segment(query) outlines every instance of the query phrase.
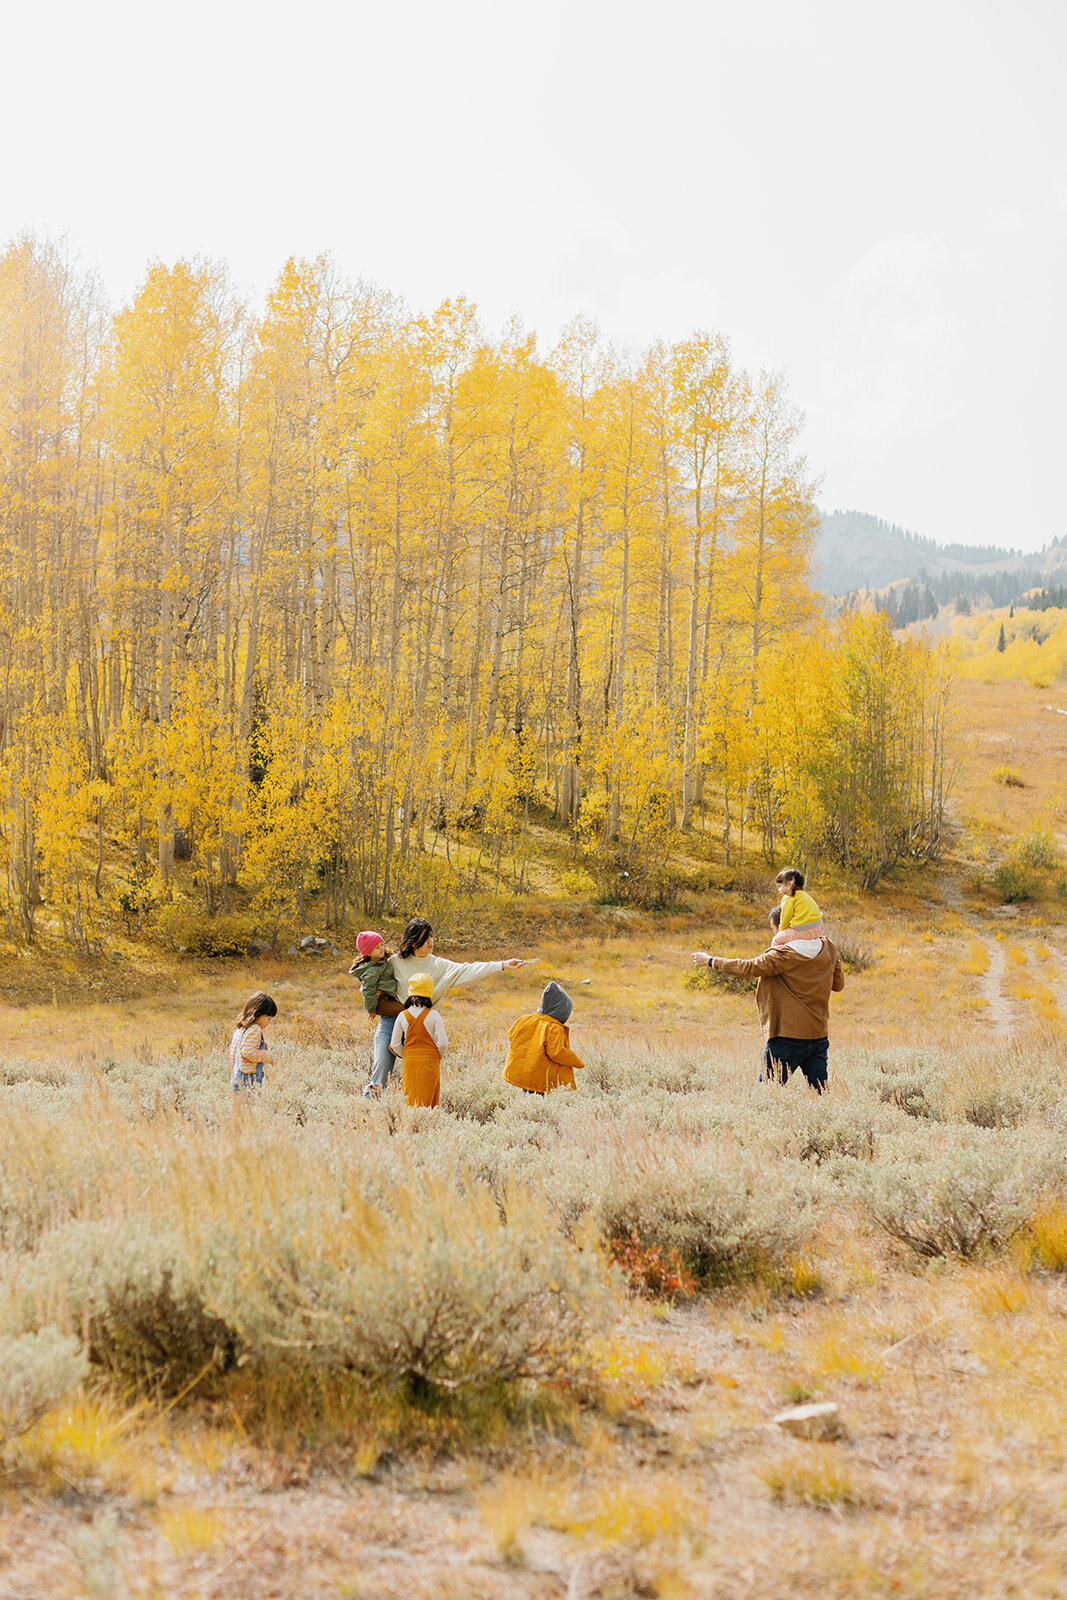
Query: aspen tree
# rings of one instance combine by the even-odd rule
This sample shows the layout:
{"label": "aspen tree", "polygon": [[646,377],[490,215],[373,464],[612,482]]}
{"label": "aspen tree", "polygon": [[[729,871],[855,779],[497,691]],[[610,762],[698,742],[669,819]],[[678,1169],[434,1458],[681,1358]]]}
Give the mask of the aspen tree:
{"label": "aspen tree", "polygon": [[563,629],[567,667],[561,764],[560,812],[563,822],[575,823],[579,810],[583,751],[582,642],[584,562],[588,524],[595,510],[600,483],[600,465],[596,449],[593,402],[601,372],[597,326],[587,318],[577,317],[565,330],[553,360],[564,381],[568,402],[568,435],[565,460],[566,516],[573,529],[569,547],[565,540],[562,550],[565,588]]}
{"label": "aspen tree", "polygon": [[[234,331],[234,315],[222,269],[211,264],[178,262],[173,268],[154,265],[132,304],[115,318],[115,345],[110,374],[112,427],[122,478],[120,515],[124,534],[148,569],[146,604],[131,619],[135,627],[147,624],[149,640],[158,638],[158,670],[154,697],[163,757],[172,716],[175,674],[188,656],[218,574],[218,529],[225,519],[227,437],[225,405],[229,343]],[[174,863],[174,769],[161,764],[158,812],[158,852],[161,877],[169,885]]]}
{"label": "aspen tree", "polygon": [[[607,652],[605,692],[605,737],[617,744],[626,719],[629,681],[633,571],[633,545],[650,536],[655,488],[657,441],[651,418],[644,370],[617,358],[605,365],[599,397],[603,464],[602,516],[606,543],[604,572],[610,583],[614,637]],[[606,828],[607,839],[618,837],[620,826],[621,786],[621,749],[617,749],[605,775],[611,796]]]}
{"label": "aspen tree", "polygon": [[747,394],[730,369],[730,344],[723,338],[702,333],[676,346],[672,353],[672,413],[683,488],[689,502],[690,574],[683,739],[681,827],[691,825],[695,789],[701,694],[706,671],[701,672],[701,659],[707,660],[713,609],[715,577],[724,523],[737,477],[738,431],[744,424]]}
{"label": "aspen tree", "polygon": [[[6,859],[9,921],[17,938],[32,941],[41,893],[39,846],[41,835],[40,802],[46,764],[52,780],[66,787],[68,777],[54,755],[57,730],[70,754],[69,723],[76,720],[88,759],[99,762],[100,748],[92,653],[95,616],[85,582],[96,561],[96,525],[91,506],[94,405],[93,373],[99,320],[93,286],[79,278],[60,247],[25,236],[0,254],[0,693],[0,749],[8,798],[0,827]],[[73,701],[67,693],[72,673],[77,675]]]}
{"label": "aspen tree", "polygon": [[[784,379],[778,373],[762,373],[753,393],[753,406],[745,456],[741,498],[734,526],[736,593],[748,632],[749,717],[754,717],[759,703],[762,656],[789,620],[796,626],[811,605],[805,586],[795,578],[808,567],[816,523],[813,488],[804,481],[805,461],[791,454],[803,418],[788,402]],[[765,764],[757,763],[749,777],[742,828],[754,806],[758,807],[763,826],[763,853],[769,862],[774,856],[774,807]]]}

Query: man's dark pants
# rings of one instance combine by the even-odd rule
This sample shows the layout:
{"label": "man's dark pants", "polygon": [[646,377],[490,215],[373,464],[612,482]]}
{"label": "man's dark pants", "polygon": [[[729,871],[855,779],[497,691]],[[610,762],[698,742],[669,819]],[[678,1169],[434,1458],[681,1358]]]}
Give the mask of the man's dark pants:
{"label": "man's dark pants", "polygon": [[779,1036],[769,1039],[765,1047],[763,1069],[759,1079],[785,1084],[794,1070],[801,1070],[809,1086],[820,1094],[826,1086],[828,1074],[828,1038],[814,1039],[800,1039]]}

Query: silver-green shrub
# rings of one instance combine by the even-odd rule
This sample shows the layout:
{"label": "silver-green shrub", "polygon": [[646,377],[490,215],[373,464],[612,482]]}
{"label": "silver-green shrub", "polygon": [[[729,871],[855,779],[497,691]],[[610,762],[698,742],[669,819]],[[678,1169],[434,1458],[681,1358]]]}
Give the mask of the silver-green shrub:
{"label": "silver-green shrub", "polygon": [[635,1242],[643,1249],[676,1251],[696,1277],[709,1281],[744,1276],[778,1264],[800,1245],[811,1229],[815,1191],[810,1172],[790,1161],[763,1162],[728,1145],[700,1145],[646,1138],[636,1131],[628,1138],[618,1139],[600,1157],[592,1156],[584,1170],[573,1165],[558,1177],[565,1214],[575,1219],[588,1208],[604,1240]]}
{"label": "silver-green shrub", "polygon": [[1023,1227],[1033,1209],[1035,1194],[1052,1173],[1054,1158],[1048,1148],[1032,1149],[987,1133],[979,1137],[941,1141],[935,1149],[919,1152],[898,1149],[891,1157],[856,1174],[854,1193],[876,1225],[926,1259],[948,1256],[971,1257],[983,1251],[1002,1247]]}
{"label": "silver-green shrub", "polygon": [[490,1036],[447,1057],[438,1109],[409,1109],[394,1086],[379,1104],[359,1098],[368,1063],[360,1049],[278,1037],[275,1069],[261,1091],[233,1100],[222,1040],[169,1058],[108,1060],[95,1070],[71,1064],[10,1063],[0,1070],[0,1330],[17,1337],[49,1324],[87,1336],[92,1359],[130,1382],[174,1389],[231,1362],[343,1369],[454,1386],[559,1369],[606,1314],[614,1276],[586,1233],[679,1254],[705,1282],[760,1271],[798,1249],[813,1224],[813,1204],[862,1209],[921,1255],[973,1254],[1009,1239],[1041,1186],[1063,1186],[1067,1099],[1060,1085],[1057,1041],[983,1042],[965,1049],[833,1049],[829,1094],[817,1099],[798,1079],[784,1087],[757,1084],[758,1056],[695,1046],[656,1048],[639,1041],[578,1043],[589,1065],[575,1091],[529,1097],[502,1083],[503,1041]]}
{"label": "silver-green shrub", "polygon": [[506,1379],[547,1377],[565,1370],[610,1310],[611,1295],[597,1251],[563,1237],[542,1197],[530,1190],[512,1196],[505,1224],[493,1194],[475,1180],[458,1195],[454,1181],[410,1171],[386,1206],[362,1202],[350,1193],[341,1206],[324,1194],[288,1195],[284,1217],[265,1218],[262,1230],[233,1232],[226,1252],[218,1250],[206,1278],[206,1298],[237,1331],[250,1359],[264,1366],[283,1361],[310,1368],[341,1368],[379,1379],[414,1380],[450,1391]]}
{"label": "silver-green shrub", "polygon": [[238,1353],[237,1335],[205,1303],[196,1263],[179,1232],[149,1214],[122,1218],[74,1222],[52,1231],[32,1258],[24,1259],[9,1280],[5,1320],[26,1323],[41,1315],[65,1319],[85,1331],[90,1358],[125,1382],[175,1393],[201,1373],[230,1365]]}
{"label": "silver-green shrub", "polygon": [[75,1339],[51,1326],[17,1337],[0,1337],[0,1442],[7,1444],[27,1431],[88,1376],[89,1364]]}

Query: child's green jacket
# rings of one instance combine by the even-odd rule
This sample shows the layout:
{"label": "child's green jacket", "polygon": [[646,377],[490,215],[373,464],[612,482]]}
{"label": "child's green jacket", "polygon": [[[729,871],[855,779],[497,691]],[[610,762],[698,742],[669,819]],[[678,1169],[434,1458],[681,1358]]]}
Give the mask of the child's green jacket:
{"label": "child's green jacket", "polygon": [[398,979],[390,960],[386,958],[375,963],[364,957],[355,961],[350,968],[350,974],[359,977],[364,1005],[368,1013],[384,1016],[396,1016],[403,1008],[398,999]]}

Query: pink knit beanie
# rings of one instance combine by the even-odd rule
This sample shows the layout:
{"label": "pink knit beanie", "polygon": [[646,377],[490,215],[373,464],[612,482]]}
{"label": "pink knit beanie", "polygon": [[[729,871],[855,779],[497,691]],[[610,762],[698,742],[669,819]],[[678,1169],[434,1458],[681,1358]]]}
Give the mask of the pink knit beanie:
{"label": "pink knit beanie", "polygon": [[385,942],[382,935],[373,931],[361,931],[358,935],[356,941],[356,947],[361,956],[367,957],[380,944]]}

